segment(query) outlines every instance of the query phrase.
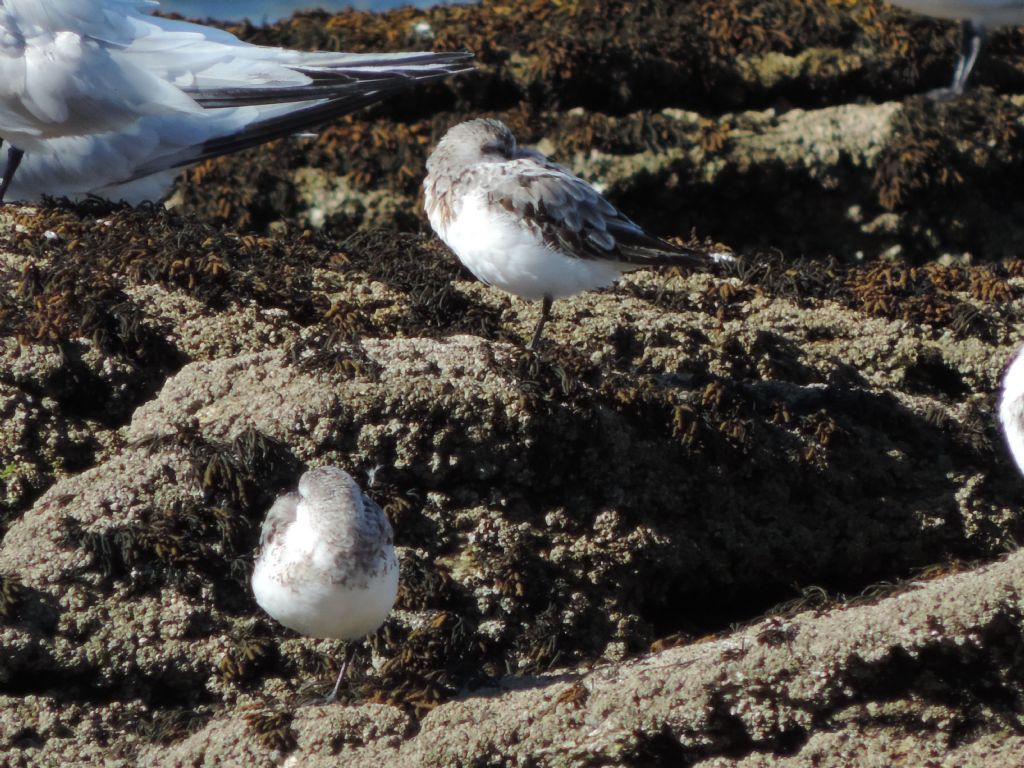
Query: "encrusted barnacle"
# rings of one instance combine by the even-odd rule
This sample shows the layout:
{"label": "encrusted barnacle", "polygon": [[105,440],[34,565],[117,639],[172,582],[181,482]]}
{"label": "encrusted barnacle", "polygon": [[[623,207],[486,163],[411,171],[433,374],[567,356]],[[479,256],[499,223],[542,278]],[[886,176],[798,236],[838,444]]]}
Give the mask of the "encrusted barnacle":
{"label": "encrusted barnacle", "polygon": [[361,342],[357,340],[350,344],[341,343],[341,336],[336,332],[331,332],[305,345],[309,352],[290,351],[294,362],[305,370],[327,370],[349,380],[357,378],[374,382],[378,381],[383,368],[367,354]]}
{"label": "encrusted barnacle", "polygon": [[703,408],[710,409],[719,410],[724,406],[728,393],[727,384],[723,381],[719,379],[709,382],[706,386],[701,397],[701,404]]}
{"label": "encrusted barnacle", "polygon": [[151,716],[142,720],[139,724],[138,729],[141,737],[150,742],[163,745],[168,745],[178,741],[199,730],[211,720],[212,713],[203,707],[195,707],[191,706],[182,708],[160,709],[152,711]]}
{"label": "encrusted barnacle", "polygon": [[361,308],[345,300],[335,300],[327,311],[322,315],[322,320],[331,331],[333,337],[354,341],[366,336],[374,335],[374,327]]}
{"label": "encrusted barnacle", "polygon": [[141,448],[149,454],[157,453],[164,450],[178,446],[194,446],[199,438],[199,428],[198,421],[194,418],[175,423],[173,432],[157,433],[141,437],[131,443],[132,448]]}
{"label": "encrusted barnacle", "polygon": [[479,567],[482,576],[488,580],[499,596],[514,599],[513,604],[520,610],[532,610],[539,601],[550,600],[550,592],[542,586],[549,582],[551,566],[545,562],[538,548],[542,543],[532,535],[523,538],[501,543],[481,539],[478,548],[472,551],[473,559]]}
{"label": "encrusted barnacle", "polygon": [[138,528],[133,526],[109,529],[102,532],[87,531],[83,532],[76,521],[68,520],[66,524],[67,532],[65,543],[80,547],[89,554],[92,562],[104,576],[118,578],[127,574],[131,563],[139,560],[138,554],[143,537]]}
{"label": "encrusted barnacle", "polygon": [[973,305],[965,303],[954,308],[950,314],[949,325],[955,336],[960,339],[971,337],[986,339],[990,338],[992,333],[988,319],[982,311]]}
{"label": "encrusted barnacle", "polygon": [[716,154],[725,150],[729,142],[731,126],[726,122],[719,120],[702,119],[699,124],[697,144],[704,153],[711,154]]}
{"label": "encrusted barnacle", "polygon": [[723,421],[718,424],[718,431],[729,440],[734,447],[739,448],[745,452],[751,448],[750,441],[750,429],[751,425],[747,420],[736,418],[731,418]]}
{"label": "encrusted barnacle", "polygon": [[411,675],[405,679],[399,680],[387,689],[376,689],[367,699],[368,703],[388,704],[412,711],[416,717],[422,717],[451,697],[451,693],[442,686],[431,680],[422,676]]}
{"label": "encrusted barnacle", "polygon": [[[901,212],[902,227],[909,231],[926,228],[944,239],[962,240],[961,246],[973,248],[981,231],[970,227],[966,232],[948,211],[958,209],[975,188],[969,179],[985,177],[985,194],[991,199],[1000,198],[1003,189],[1014,189],[1018,175],[1009,169],[1019,167],[1019,149],[1022,133],[1017,113],[989,90],[975,89],[970,96],[954,107],[922,96],[905,101],[903,110],[893,117],[891,139],[878,159],[873,183],[881,206]],[[925,238],[908,237],[909,257],[927,248]]]}
{"label": "encrusted barnacle", "polygon": [[385,490],[377,496],[379,496],[382,509],[391,521],[395,521],[401,518],[414,508],[413,501],[406,496],[396,492],[389,492]]}
{"label": "encrusted barnacle", "polygon": [[926,277],[932,287],[944,292],[954,292],[967,289],[974,280],[977,269],[968,270],[955,265],[948,266],[931,263],[920,269],[910,270],[916,279],[919,275]]}
{"label": "encrusted barnacle", "polygon": [[953,422],[946,410],[936,403],[929,402],[925,404],[922,410],[922,416],[925,423],[941,430],[948,428]]}
{"label": "encrusted barnacle", "polygon": [[652,642],[649,647],[650,653],[659,653],[672,648],[681,647],[689,644],[694,641],[694,637],[689,633],[683,631],[679,631],[658,639]]}
{"label": "encrusted barnacle", "polygon": [[297,745],[297,736],[291,726],[294,718],[294,712],[283,710],[262,709],[257,711],[247,713],[244,718],[248,728],[254,735],[257,742],[266,749],[282,753],[286,753],[295,749]]}
{"label": "encrusted barnacle", "polygon": [[980,563],[976,561],[972,561],[954,557],[946,561],[923,566],[914,570],[910,578],[912,582],[929,581],[968,571],[978,567]]}
{"label": "encrusted barnacle", "polygon": [[1016,258],[1003,262],[1002,266],[1008,276],[1016,278],[1024,277],[1024,259]]}
{"label": "encrusted barnacle", "polygon": [[543,347],[538,350],[523,350],[516,356],[508,373],[519,379],[520,390],[528,400],[529,410],[534,410],[544,403],[576,401],[586,393],[585,382],[594,375],[594,365],[575,350],[551,350]]}
{"label": "encrusted barnacle", "polygon": [[405,610],[424,610],[448,607],[452,603],[454,584],[447,567],[435,562],[429,563],[422,558],[410,552],[401,561],[401,576],[396,606]]}
{"label": "encrusted barnacle", "polygon": [[731,643],[725,646],[720,655],[720,659],[724,662],[729,662],[736,661],[744,657],[749,651],[745,643],[741,641],[740,643]]}
{"label": "encrusted barnacle", "polygon": [[790,410],[789,405],[785,400],[777,399],[771,401],[769,420],[773,423],[782,426],[789,426],[794,420],[794,416]]}
{"label": "encrusted barnacle", "polygon": [[831,415],[822,410],[802,420],[801,428],[805,433],[809,433],[817,444],[824,447],[829,447],[835,438],[844,434],[843,430]]}
{"label": "encrusted barnacle", "polygon": [[971,272],[969,293],[973,298],[990,303],[1004,303],[1013,299],[1013,293],[1008,283],[995,275],[992,271],[985,269],[977,269]]}
{"label": "encrusted barnacle", "polygon": [[476,675],[482,658],[483,646],[477,635],[475,625],[460,614],[449,611],[439,611],[427,623],[402,637],[397,636],[383,648],[377,649],[384,654],[393,653],[382,665],[379,679],[372,690],[361,691],[370,701],[389,702],[422,714],[453,695],[469,676]]}
{"label": "encrusted barnacle", "polygon": [[693,450],[701,446],[702,420],[692,408],[686,405],[678,405],[673,408],[671,422],[671,435],[689,450]]}
{"label": "encrusted barnacle", "polygon": [[568,629],[564,624],[560,616],[560,611],[556,603],[552,602],[542,611],[531,619],[525,629],[516,639],[514,645],[514,655],[520,660],[519,671],[524,674],[539,673],[550,669],[559,663],[567,662],[573,653],[570,649],[575,644],[571,642]]}
{"label": "encrusted barnacle", "polygon": [[139,521],[124,525],[118,525],[99,530],[84,530],[80,524],[70,518],[65,521],[65,545],[85,550],[89,557],[89,565],[84,569],[98,571],[107,582],[117,581],[131,586],[132,590],[143,591],[166,584],[190,593],[198,592],[205,583],[212,583],[218,599],[231,594],[236,601],[248,579],[249,564],[238,562],[241,557],[250,555],[256,530],[246,518],[222,508],[211,508],[195,502],[177,502],[170,507],[144,510]]}
{"label": "encrusted barnacle", "polygon": [[246,428],[228,443],[215,443],[202,440],[193,441],[191,448],[194,462],[203,469],[199,481],[211,506],[239,510],[261,506],[273,491],[267,488],[284,483],[295,475],[300,465],[285,445],[251,428]]}

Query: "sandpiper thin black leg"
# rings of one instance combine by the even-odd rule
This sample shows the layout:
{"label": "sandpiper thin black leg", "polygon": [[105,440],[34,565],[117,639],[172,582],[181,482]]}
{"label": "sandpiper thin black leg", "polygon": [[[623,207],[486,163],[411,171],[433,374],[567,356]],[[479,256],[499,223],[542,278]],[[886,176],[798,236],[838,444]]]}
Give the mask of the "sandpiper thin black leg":
{"label": "sandpiper thin black leg", "polygon": [[545,296],[542,301],[541,314],[537,324],[531,341],[527,344],[526,348],[531,351],[535,349],[540,340],[544,326],[549,316],[553,300],[550,296]]}
{"label": "sandpiper thin black leg", "polygon": [[2,181],[0,181],[0,203],[2,203],[8,189],[15,173],[25,152],[13,146],[9,146],[6,165],[4,171]]}
{"label": "sandpiper thin black leg", "polygon": [[345,674],[350,663],[354,657],[356,652],[356,648],[354,644],[350,644],[346,646],[344,659],[338,674],[335,685],[332,691],[325,699],[325,703],[330,703],[336,700],[340,687],[341,682]]}

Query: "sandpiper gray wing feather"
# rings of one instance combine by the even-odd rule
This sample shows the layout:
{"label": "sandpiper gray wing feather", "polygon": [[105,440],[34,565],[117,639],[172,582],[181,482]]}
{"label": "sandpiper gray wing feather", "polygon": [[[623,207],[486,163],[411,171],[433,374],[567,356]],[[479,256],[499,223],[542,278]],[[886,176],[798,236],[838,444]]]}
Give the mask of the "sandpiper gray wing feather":
{"label": "sandpiper gray wing feather", "polygon": [[281,534],[286,527],[296,519],[296,508],[300,498],[297,493],[290,493],[278,498],[271,507],[261,527],[261,533],[259,543],[261,549],[265,547]]}
{"label": "sandpiper gray wing feather", "polygon": [[325,466],[309,471],[300,479],[299,494],[319,512],[311,518],[311,526],[335,553],[335,569],[331,576],[332,582],[344,584],[354,580],[365,582],[382,570],[387,570],[392,564],[388,554],[393,544],[393,530],[383,511],[359,486],[348,474],[334,467]]}
{"label": "sandpiper gray wing feather", "polygon": [[609,202],[589,184],[558,165],[531,156],[518,158],[497,166],[479,166],[467,171],[454,184],[476,186],[487,195],[488,202],[514,214],[524,227],[536,230],[549,245],[571,256],[615,261],[640,266],[675,265],[708,266],[708,257],[704,253],[669,243],[646,232]]}
{"label": "sandpiper gray wing feather", "polygon": [[364,513],[360,520],[361,531],[352,546],[352,557],[350,562],[364,568],[368,569],[370,564],[386,562],[386,550],[394,544],[394,536],[392,527],[381,507],[357,486],[363,506]]}

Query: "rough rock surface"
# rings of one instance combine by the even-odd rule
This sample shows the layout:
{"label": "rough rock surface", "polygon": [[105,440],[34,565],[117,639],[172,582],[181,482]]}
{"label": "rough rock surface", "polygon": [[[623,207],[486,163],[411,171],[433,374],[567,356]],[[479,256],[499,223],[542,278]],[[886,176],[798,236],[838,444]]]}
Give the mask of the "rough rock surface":
{"label": "rough rock surface", "polygon": [[[414,47],[427,21],[436,46],[477,50],[481,72],[329,127],[316,142],[297,140],[196,168],[184,179],[171,210],[53,205],[0,211],[0,754],[4,765],[716,766],[1012,765],[1024,754],[1022,480],[1007,455],[993,418],[1000,371],[1020,339],[1024,310],[1024,213],[1019,181],[1024,150],[1024,37],[999,32],[984,51],[974,91],[954,102],[916,95],[948,79],[956,44],[953,27],[898,13],[876,2],[716,0],[641,4],[609,1],[458,6],[415,12],[299,16],[270,29],[238,28],[255,42],[360,50]],[[473,281],[428,231],[415,203],[426,152],[451,122],[496,113],[663,235],[724,242],[739,260],[716,274],[632,273],[614,289],[557,302],[540,352],[523,350],[538,309]],[[247,587],[260,521],[271,501],[309,466],[335,462],[354,474],[392,517],[403,566],[398,607],[381,631],[361,644],[339,703],[322,705],[345,646],[296,636],[260,613]]]}

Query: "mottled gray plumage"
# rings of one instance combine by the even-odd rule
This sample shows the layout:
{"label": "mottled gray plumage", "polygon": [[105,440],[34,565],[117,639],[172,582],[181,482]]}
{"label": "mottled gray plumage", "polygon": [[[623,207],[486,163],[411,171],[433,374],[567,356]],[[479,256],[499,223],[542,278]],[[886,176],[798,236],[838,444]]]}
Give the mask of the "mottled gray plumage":
{"label": "mottled gray plumage", "polygon": [[434,210],[447,224],[457,212],[461,196],[483,190],[489,203],[513,215],[524,228],[538,233],[548,245],[569,256],[607,260],[639,266],[674,265],[707,266],[710,261],[706,253],[671,243],[649,234],[610,203],[588,183],[534,150],[519,148],[513,134],[502,121],[491,119],[478,119],[461,123],[448,131],[427,162],[428,175],[425,181],[428,215]]}
{"label": "mottled gray plumage", "polygon": [[377,629],[384,622],[393,605],[397,593],[399,565],[393,542],[393,531],[383,511],[359,487],[347,473],[335,467],[321,467],[306,472],[299,480],[298,492],[279,497],[269,511],[261,531],[260,549],[251,579],[255,600],[277,621],[305,635],[349,640],[359,638]]}
{"label": "mottled gray plumage", "polygon": [[274,540],[288,524],[295,520],[296,508],[300,498],[297,493],[289,493],[275,500],[262,525],[259,545],[261,549]]}
{"label": "mottled gray plumage", "polygon": [[363,585],[390,564],[384,552],[393,545],[393,530],[383,511],[359,486],[347,472],[332,466],[324,466],[306,472],[300,479],[298,495],[310,506],[318,510],[318,514],[311,517],[310,524],[325,544],[336,551],[334,572],[331,576],[332,583],[343,584],[354,583]]}

